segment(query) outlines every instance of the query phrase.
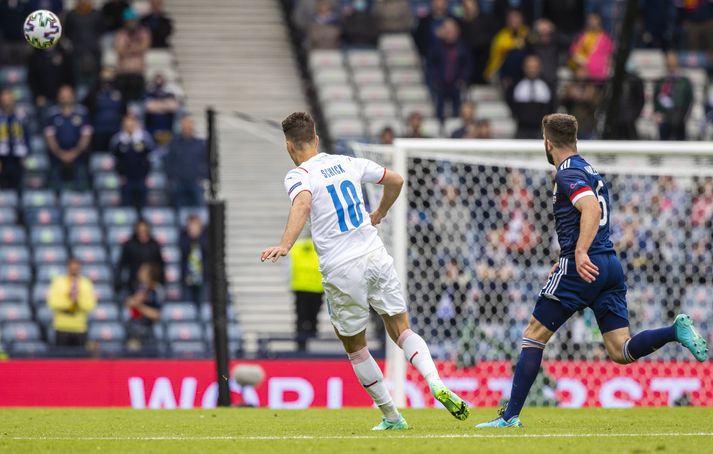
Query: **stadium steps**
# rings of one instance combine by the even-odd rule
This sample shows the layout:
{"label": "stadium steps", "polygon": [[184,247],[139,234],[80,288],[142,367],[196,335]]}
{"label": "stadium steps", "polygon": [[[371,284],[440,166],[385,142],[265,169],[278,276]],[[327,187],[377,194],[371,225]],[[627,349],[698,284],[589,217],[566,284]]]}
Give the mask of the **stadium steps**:
{"label": "stadium steps", "polygon": [[[278,129],[261,128],[257,134],[250,132],[246,124],[225,114],[232,112],[243,112],[259,119],[279,121],[291,111],[307,109],[307,104],[278,0],[203,0],[197,8],[195,0],[167,0],[164,5],[173,17],[176,30],[173,41],[179,72],[186,94],[188,110],[202,123],[205,107],[211,105],[219,112],[218,127],[221,156],[221,195],[227,200],[227,263],[231,294],[245,339],[246,352],[255,352],[259,333],[293,334],[295,321],[292,298],[287,285],[288,272],[285,266],[259,263],[259,252],[278,241],[283,230],[289,205],[282,183],[285,173],[292,165],[284,149],[284,139]],[[320,331],[327,334],[332,332],[324,309]]]}

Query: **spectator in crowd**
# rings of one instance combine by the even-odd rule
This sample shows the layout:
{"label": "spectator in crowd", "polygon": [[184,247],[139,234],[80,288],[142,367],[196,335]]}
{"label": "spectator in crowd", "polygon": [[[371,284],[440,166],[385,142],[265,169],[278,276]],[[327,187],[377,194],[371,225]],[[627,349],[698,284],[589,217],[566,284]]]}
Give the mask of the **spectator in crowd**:
{"label": "spectator in crowd", "polygon": [[691,211],[691,222],[694,227],[705,227],[710,229],[713,221],[713,178],[707,177],[698,184],[697,194],[693,200]]}
{"label": "spectator in crowd", "polygon": [[405,137],[408,138],[428,138],[428,136],[423,133],[423,116],[419,111],[414,111],[409,114],[407,118],[406,132]]}
{"label": "spectator in crowd", "polygon": [[78,191],[87,190],[89,182],[88,161],[88,152],[92,137],[92,127],[89,122],[88,113],[85,107],[75,103],[74,91],[70,85],[64,85],[58,90],[58,105],[51,108],[48,112],[48,119],[44,132],[45,137],[50,154],[50,183],[55,190],[66,189],[72,189]]}
{"label": "spectator in crowd", "polygon": [[622,85],[622,90],[618,102],[619,106],[615,120],[614,127],[614,138],[621,140],[638,140],[638,135],[636,128],[636,121],[640,116],[644,106],[645,102],[644,86],[643,82],[634,71],[632,66],[628,65],[627,70]]}
{"label": "spectator in crowd", "polygon": [[38,10],[39,9],[48,10],[54,13],[61,18],[64,13],[64,0],[28,0],[32,11]]}
{"label": "spectator in crowd", "polygon": [[344,14],[342,20],[342,40],[345,45],[352,46],[361,46],[372,47],[376,45],[378,36],[378,28],[374,27],[375,17],[369,9],[369,5],[367,0],[352,0],[351,4],[345,8]]}
{"label": "spectator in crowd", "polygon": [[468,128],[472,125],[474,126],[476,121],[476,106],[474,102],[470,101],[466,101],[461,104],[460,111],[460,118],[462,123],[460,127],[454,131],[451,135],[452,138],[462,138],[466,137]]}
{"label": "spectator in crowd", "polygon": [[117,80],[117,85],[126,101],[137,101],[144,95],[144,87],[145,55],[151,44],[151,36],[148,30],[139,23],[136,11],[129,8],[123,12],[124,26],[116,32],[114,46],[118,55]]}
{"label": "spectator in crowd", "polygon": [[121,181],[121,200],[123,206],[131,206],[141,209],[147,204],[147,191],[146,179],[150,171],[151,165],[148,155],[154,150],[154,143],[149,134],[141,128],[138,120],[133,114],[129,113],[122,120],[121,130],[111,140],[109,147],[116,160],[116,169]]}
{"label": "spectator in crowd", "polygon": [[529,211],[534,208],[534,197],[526,182],[525,177],[521,171],[517,170],[511,170],[507,176],[507,184],[499,198],[499,215],[501,220],[506,223],[512,218],[516,216],[518,212]]}
{"label": "spectator in crowd", "polygon": [[340,35],[341,33],[338,14],[336,12],[331,0],[319,0],[316,4],[315,12],[312,17],[307,30],[309,47],[313,49],[336,49],[340,47]]}
{"label": "spectator in crowd", "polygon": [[131,7],[128,0],[106,0],[101,10],[101,14],[103,22],[103,28],[105,32],[115,32],[124,26],[124,20],[123,16],[125,11]]}
{"label": "spectator in crowd", "polygon": [[23,26],[25,18],[32,12],[31,6],[28,2],[18,1],[0,1],[0,44],[0,64],[7,65],[24,65],[31,49],[27,44],[24,37]]}
{"label": "spectator in crowd", "polygon": [[536,3],[543,1],[541,0],[491,0],[492,6],[492,14],[498,28],[503,27],[507,22],[507,17],[510,11],[515,7],[522,14],[523,22],[529,26],[533,23],[538,13],[536,11]]}
{"label": "spectator in crowd", "polygon": [[474,133],[472,137],[470,136],[467,138],[482,139],[492,139],[493,137],[491,121],[487,119],[480,119],[475,122],[474,128]]}
{"label": "spectator in crowd", "polygon": [[533,54],[526,58],[523,66],[525,77],[510,88],[507,93],[506,97],[513,116],[517,123],[517,130],[516,137],[523,139],[537,139],[542,137],[541,122],[544,115],[553,111],[554,97],[551,87],[541,78],[541,66],[539,58]]}
{"label": "spectator in crowd", "polygon": [[438,324],[444,328],[444,336],[448,338],[456,334],[452,331],[452,327],[459,325],[460,317],[464,316],[472,297],[472,278],[459,263],[458,258],[451,258],[445,262],[445,273],[439,277],[440,282],[437,288],[440,290],[438,303],[434,314],[437,318]]}
{"label": "spectator in crowd", "polygon": [[157,73],[154,77],[151,89],[147,91],[145,98],[145,123],[146,129],[151,135],[156,143],[160,146],[167,144],[172,139],[175,115],[179,108],[179,103],[174,93],[166,89],[166,81],[163,74]]}
{"label": "spectator in crowd", "polygon": [[413,14],[408,0],[377,0],[374,6],[374,12],[378,26],[379,34],[396,33],[405,33],[411,30],[413,22]]}
{"label": "spectator in crowd", "polygon": [[603,80],[608,77],[610,61],[611,56],[613,52],[613,42],[602,27],[602,19],[600,15],[596,13],[591,13],[587,18],[585,31],[578,36],[573,43],[570,49],[570,67],[575,71],[582,66],[586,68],[590,78],[597,80]]}
{"label": "spectator in crowd", "polygon": [[676,17],[676,13],[674,3],[669,0],[646,0],[645,6],[639,10],[642,16],[641,21],[641,46],[648,48],[666,49],[671,46],[674,24],[672,19]]}
{"label": "spectator in crowd", "polygon": [[507,16],[506,27],[499,31],[495,36],[491,44],[488,62],[485,71],[484,76],[486,81],[490,81],[495,75],[501,72],[500,79],[507,83],[519,74],[519,70],[524,54],[524,50],[529,29],[523,22],[522,14],[519,10],[513,9],[508,12]]}
{"label": "spectator in crowd", "polygon": [[133,293],[139,288],[138,272],[140,267],[145,264],[154,264],[157,268],[159,277],[157,281],[163,283],[165,264],[161,252],[161,247],[157,240],[152,237],[149,224],[144,220],[139,220],[135,225],[133,235],[122,246],[120,258],[117,266],[115,286],[117,291],[125,289]]}
{"label": "spectator in crowd", "polygon": [[87,317],[95,309],[97,301],[92,282],[86,277],[81,274],[81,264],[79,260],[72,257],[67,262],[67,275],[58,275],[53,278],[47,294],[47,304],[54,314],[53,325],[56,335],[55,341],[57,346],[70,346],[83,347],[87,340]]}
{"label": "spectator in crowd", "polygon": [[501,230],[493,229],[488,232],[486,245],[475,268],[479,291],[478,300],[478,315],[492,321],[502,322],[507,310],[509,284],[513,281],[515,270],[514,264],[511,258],[506,245],[503,241]]}
{"label": "spectator in crowd", "polygon": [[323,290],[322,283],[322,278],[319,268],[319,262],[312,238],[300,238],[289,252],[290,264],[290,287],[295,297],[296,325],[297,342],[299,351],[305,351],[307,339],[317,337],[317,319],[322,303]]}
{"label": "spectator in crowd", "polygon": [[432,208],[431,221],[434,231],[439,233],[440,240],[435,248],[439,256],[447,258],[469,258],[474,252],[472,245],[472,216],[470,207],[464,203],[465,195],[461,193],[461,189],[455,184],[450,183],[440,187],[441,198],[436,201]]}
{"label": "spectator in crowd", "polygon": [[[308,31],[309,26],[312,22],[313,17],[317,9],[317,5],[320,0],[300,0],[296,2],[292,11],[292,20],[298,30],[304,33]],[[332,0],[331,2],[333,6],[336,4],[336,0]]]}
{"label": "spectator in crowd", "polygon": [[534,27],[534,32],[529,37],[527,47],[527,53],[536,55],[540,59],[541,65],[541,77],[555,92],[557,85],[557,70],[559,66],[559,46],[556,38],[555,29],[553,23],[546,19],[540,19],[535,22]]}
{"label": "spectator in crowd", "polygon": [[431,0],[431,5],[430,12],[419,20],[417,27],[414,34],[415,43],[420,54],[424,57],[428,55],[431,48],[439,39],[438,32],[447,19],[452,18],[448,10],[448,0]]}
{"label": "spectator in crowd", "polygon": [[439,31],[439,38],[430,48],[426,61],[429,82],[435,98],[436,108],[436,115],[442,123],[445,119],[445,108],[446,102],[450,102],[453,116],[457,116],[460,110],[461,98],[461,91],[467,88],[471,77],[472,65],[471,55],[465,45],[460,41],[458,25],[454,19],[446,19]]}
{"label": "spectator in crowd", "polygon": [[208,240],[203,227],[202,222],[199,216],[192,214],[187,219],[185,231],[181,232],[180,242],[181,256],[181,276],[183,287],[183,293],[186,300],[198,305],[204,301],[205,295],[205,287],[208,282],[208,261],[207,257],[208,245]]}
{"label": "spectator in crowd", "polygon": [[146,347],[155,347],[154,324],[161,319],[161,307],[165,299],[161,281],[162,271],[155,263],[143,263],[138,270],[138,279],[139,285],[136,291],[126,299],[125,305],[129,312],[129,319],[127,329],[127,348],[132,351],[136,351]]}
{"label": "spectator in crowd", "polygon": [[205,140],[195,137],[193,117],[187,116],[181,120],[180,129],[180,134],[171,141],[164,162],[164,166],[169,183],[173,202],[179,207],[190,206],[200,206],[204,204],[204,182],[208,179],[207,148]]}
{"label": "spectator in crowd", "polygon": [[586,0],[543,0],[543,16],[552,22],[562,42],[568,46],[584,27],[585,21],[585,6]]}
{"label": "spectator in crowd", "polygon": [[389,145],[393,144],[395,137],[395,132],[392,127],[386,126],[381,131],[379,135],[379,143],[385,145]]}
{"label": "spectator in crowd", "polygon": [[16,109],[14,93],[8,89],[1,89],[0,94],[0,190],[8,189],[21,190],[24,171],[23,160],[29,153],[30,149],[28,130],[25,116]]}
{"label": "spectator in crowd", "polygon": [[64,32],[65,38],[70,40],[72,45],[72,56],[75,80],[80,84],[87,86],[93,85],[97,77],[101,61],[101,51],[100,40],[103,29],[102,17],[99,11],[95,10],[91,0],[78,0],[74,8],[68,13],[64,23]]}
{"label": "spectator in crowd", "polygon": [[694,0],[688,1],[676,2],[679,9],[682,23],[682,28],[685,33],[687,48],[693,50],[713,52],[713,3],[708,0]]}
{"label": "spectator in crowd", "polygon": [[497,32],[495,21],[492,15],[484,13],[480,8],[477,0],[462,0],[462,7],[463,13],[459,20],[459,24],[464,44],[469,48],[473,63],[473,69],[471,78],[471,82],[478,84],[485,84],[484,73],[489,56],[491,42]]}
{"label": "spectator in crowd", "polygon": [[567,112],[577,118],[579,139],[592,139],[595,133],[597,120],[596,115],[600,104],[601,98],[600,86],[589,78],[586,67],[579,67],[575,74],[575,79],[565,88],[561,103],[566,108]]}
{"label": "spectator in crowd", "polygon": [[150,0],[151,9],[149,13],[141,19],[141,24],[149,30],[151,35],[151,48],[160,49],[170,48],[169,39],[173,31],[171,19],[164,13],[162,8],[163,4],[162,0]]}
{"label": "spectator in crowd", "polygon": [[679,73],[678,59],[675,53],[671,52],[666,55],[666,75],[656,82],[654,90],[654,101],[655,119],[659,126],[659,132],[660,140],[686,140],[686,124],[693,101],[693,91],[691,81]]}
{"label": "spectator in crowd", "polygon": [[90,120],[93,127],[92,148],[95,152],[109,150],[109,144],[112,137],[120,131],[122,119],[126,113],[127,106],[116,86],[116,73],[114,68],[107,66],[102,69],[98,80],[86,96],[84,104],[88,110]]}
{"label": "spectator in crowd", "polygon": [[61,40],[58,44],[49,49],[34,49],[29,59],[28,66],[28,84],[32,92],[34,103],[39,107],[46,107],[55,102],[60,88],[65,85],[74,86],[75,82],[70,53],[65,48],[65,43]]}

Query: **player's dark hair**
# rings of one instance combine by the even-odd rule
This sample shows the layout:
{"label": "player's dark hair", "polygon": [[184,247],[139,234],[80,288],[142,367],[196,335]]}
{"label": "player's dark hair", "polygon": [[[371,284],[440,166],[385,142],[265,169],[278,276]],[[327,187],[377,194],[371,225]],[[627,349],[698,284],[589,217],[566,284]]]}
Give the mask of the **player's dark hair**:
{"label": "player's dark hair", "polygon": [[286,138],[290,142],[299,149],[303,148],[305,144],[313,143],[316,135],[315,130],[315,124],[313,119],[309,113],[303,112],[294,112],[282,121],[282,128]]}
{"label": "player's dark hair", "polygon": [[548,140],[556,147],[566,147],[575,148],[577,135],[578,125],[576,118],[572,115],[556,113],[543,116],[542,125],[544,136]]}

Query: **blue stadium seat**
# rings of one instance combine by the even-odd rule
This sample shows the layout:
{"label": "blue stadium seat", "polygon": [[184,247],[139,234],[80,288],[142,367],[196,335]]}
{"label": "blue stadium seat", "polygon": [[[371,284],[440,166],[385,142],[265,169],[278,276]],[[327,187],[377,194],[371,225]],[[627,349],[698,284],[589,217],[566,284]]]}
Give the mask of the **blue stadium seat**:
{"label": "blue stadium seat", "polygon": [[33,261],[36,266],[50,263],[57,264],[65,264],[68,258],[68,255],[66,247],[62,245],[42,245],[35,247],[33,255]]}
{"label": "blue stadium seat", "polygon": [[107,233],[107,241],[109,245],[118,245],[122,244],[132,236],[133,232],[133,226],[127,225],[121,226],[116,226],[108,228]]}
{"label": "blue stadium seat", "polygon": [[64,221],[65,225],[94,225],[99,223],[99,214],[97,208],[83,207],[79,207],[75,208],[67,208],[64,213]]}
{"label": "blue stadium seat", "polygon": [[35,305],[36,315],[37,320],[43,327],[47,328],[51,326],[54,316],[54,312],[46,305]]}
{"label": "blue stadium seat", "polygon": [[8,225],[4,226],[0,226],[0,244],[5,245],[13,245],[24,244],[27,238],[25,231],[22,227],[15,225]]}
{"label": "blue stadium seat", "polygon": [[181,258],[180,249],[176,246],[164,246],[161,250],[162,256],[165,262],[171,264],[179,263]]}
{"label": "blue stadium seat", "polygon": [[15,263],[25,263],[29,262],[29,251],[27,247],[23,245],[0,245],[0,264]]}
{"label": "blue stadium seat", "polygon": [[30,233],[31,242],[34,246],[39,245],[64,244],[64,232],[61,226],[55,225],[42,225],[40,226],[35,226],[31,228]]}
{"label": "blue stadium seat", "polygon": [[60,196],[60,205],[65,208],[76,207],[90,207],[94,205],[94,197],[92,192],[63,191]]}
{"label": "blue stadium seat", "polygon": [[115,296],[114,292],[113,285],[105,283],[95,283],[93,287],[97,298],[98,302],[103,303],[118,303],[115,300]]}
{"label": "blue stadium seat", "polygon": [[202,341],[204,337],[203,329],[202,325],[196,322],[171,322],[166,324],[167,330],[166,336],[169,341]]}
{"label": "blue stadium seat", "polygon": [[29,294],[28,289],[26,285],[4,283],[0,283],[0,303],[6,302],[10,302],[27,303],[29,300]]}
{"label": "blue stadium seat", "polygon": [[50,283],[55,276],[62,275],[66,274],[66,266],[63,264],[45,264],[47,265],[37,266],[37,278],[36,283]]}
{"label": "blue stadium seat", "polygon": [[160,207],[147,207],[142,210],[142,217],[154,226],[174,226],[176,222],[176,218],[174,210],[172,208]]}
{"label": "blue stadium seat", "polygon": [[163,246],[176,244],[178,241],[178,231],[176,227],[168,226],[160,226],[152,229],[152,232],[155,239]]}
{"label": "blue stadium seat", "polygon": [[169,198],[166,190],[149,190],[147,197],[147,205],[154,207],[163,207],[169,205]]}
{"label": "blue stadium seat", "polygon": [[3,335],[3,342],[14,343],[14,342],[35,341],[40,340],[40,330],[36,323],[29,321],[25,321],[23,322],[7,322],[2,325],[1,331]]}
{"label": "blue stadium seat", "polygon": [[164,321],[194,321],[198,319],[198,311],[194,304],[190,303],[178,302],[180,303],[169,303],[162,306],[161,311],[161,319]]}
{"label": "blue stadium seat", "polygon": [[117,322],[94,322],[89,326],[88,335],[88,340],[101,341],[123,341],[126,335],[126,333],[123,325]]}
{"label": "blue stadium seat", "polygon": [[72,255],[80,260],[84,264],[93,264],[98,263],[105,264],[107,261],[107,255],[106,250],[103,246],[93,245],[86,246],[75,246],[72,250]]}
{"label": "blue stadium seat", "polygon": [[31,226],[36,225],[56,225],[61,223],[60,211],[57,207],[49,206],[44,207],[35,207],[24,209],[24,219],[27,224]]}
{"label": "blue stadium seat", "polygon": [[31,303],[33,307],[38,308],[42,307],[47,305],[47,294],[50,284],[50,280],[40,281],[38,276],[37,280],[32,287]]}
{"label": "blue stadium seat", "polygon": [[31,94],[30,90],[28,86],[23,84],[24,85],[15,85],[8,88],[13,92],[14,97],[17,102],[27,102],[31,100]]}
{"label": "blue stadium seat", "polygon": [[22,200],[22,205],[27,208],[32,207],[51,207],[56,206],[56,202],[55,197],[53,192],[49,190],[28,190],[23,193]]}
{"label": "blue stadium seat", "polygon": [[120,194],[118,190],[103,190],[99,192],[99,205],[103,207],[117,207],[121,205],[121,198]]}
{"label": "blue stadium seat", "polygon": [[23,162],[24,167],[27,172],[37,172],[39,173],[48,171],[49,165],[49,159],[47,155],[42,153],[38,153],[30,155]]}
{"label": "blue stadium seat", "polygon": [[92,322],[105,322],[109,321],[116,322],[120,321],[120,312],[118,306],[114,304],[101,303],[96,306],[94,311],[89,315],[89,320]]}
{"label": "blue stadium seat", "polygon": [[31,358],[41,358],[46,356],[48,351],[48,347],[46,343],[41,341],[22,341],[20,342],[14,342],[10,344],[9,351],[10,355],[14,357]]}
{"label": "blue stadium seat", "polygon": [[100,153],[93,153],[90,159],[90,168],[93,174],[105,172],[110,172],[114,171],[115,167],[115,161],[114,156],[109,153]]}
{"label": "blue stadium seat", "polygon": [[174,341],[169,344],[170,348],[171,356],[175,358],[181,358],[185,359],[206,357],[208,353],[206,343],[201,341]]}
{"label": "blue stadium seat", "polygon": [[106,227],[117,226],[132,226],[138,221],[138,215],[136,209],[129,207],[119,207],[115,208],[108,208],[103,210],[102,218],[102,222]]}
{"label": "blue stadium seat", "polygon": [[92,245],[103,244],[103,232],[97,225],[85,225],[83,226],[78,226],[72,227],[69,231],[69,242],[73,245]]}
{"label": "blue stadium seat", "polygon": [[183,296],[182,287],[180,284],[166,284],[164,288],[166,300],[172,302],[176,302],[181,301]]}
{"label": "blue stadium seat", "polygon": [[11,207],[0,207],[0,224],[15,224],[17,221],[17,212],[15,208]]}
{"label": "blue stadium seat", "polygon": [[[227,325],[227,332],[229,341],[242,341],[242,333],[238,323],[229,321]],[[213,340],[213,327],[212,322],[205,322],[206,337],[211,343]]]}
{"label": "blue stadium seat", "polygon": [[16,207],[19,203],[17,192],[13,190],[2,190],[0,193],[0,207]]}
{"label": "blue stadium seat", "polygon": [[0,282],[23,284],[27,284],[31,281],[32,277],[31,271],[29,265],[26,263],[18,263],[16,264],[6,264],[0,267]]}
{"label": "blue stadium seat", "polygon": [[167,186],[167,180],[166,175],[162,172],[151,172],[148,176],[146,182],[148,190],[165,190]]}
{"label": "blue stadium seat", "polygon": [[47,180],[45,172],[26,172],[23,177],[22,186],[24,190],[35,190],[43,188],[47,186]]}
{"label": "blue stadium seat", "polygon": [[175,264],[167,264],[165,267],[165,278],[166,284],[180,284],[181,275],[180,266],[174,263]]}
{"label": "blue stadium seat", "polygon": [[109,283],[113,281],[113,276],[112,272],[108,266],[104,264],[87,264],[82,267],[82,273],[89,278],[92,282],[97,283]]}
{"label": "blue stadium seat", "polygon": [[101,191],[108,190],[117,190],[120,185],[119,175],[114,172],[102,172],[94,176],[94,182],[95,188]]}
{"label": "blue stadium seat", "polygon": [[19,321],[27,321],[32,319],[32,314],[29,306],[25,303],[0,303],[0,322]]}
{"label": "blue stadium seat", "polygon": [[27,80],[27,70],[25,66],[4,66],[0,68],[0,86],[8,86],[21,85],[26,84]]}
{"label": "blue stadium seat", "polygon": [[113,244],[115,245],[111,245],[109,250],[110,254],[111,264],[115,265],[119,262],[121,255],[122,249],[122,245],[118,244]]}
{"label": "blue stadium seat", "polygon": [[187,220],[190,215],[197,215],[201,220],[204,226],[208,224],[208,212],[206,207],[184,207],[179,209],[179,226],[184,227],[186,224]]}

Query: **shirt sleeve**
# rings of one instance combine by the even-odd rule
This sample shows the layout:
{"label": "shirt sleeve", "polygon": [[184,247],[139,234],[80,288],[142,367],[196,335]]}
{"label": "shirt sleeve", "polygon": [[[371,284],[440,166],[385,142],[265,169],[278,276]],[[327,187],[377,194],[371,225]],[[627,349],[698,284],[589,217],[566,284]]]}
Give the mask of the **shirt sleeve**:
{"label": "shirt sleeve", "polygon": [[381,183],[386,173],[386,168],[371,160],[360,158],[350,158],[354,163],[355,167],[360,171],[362,182],[373,183]]}
{"label": "shirt sleeve", "polygon": [[289,197],[291,202],[294,202],[295,197],[300,193],[304,191],[311,191],[311,187],[307,171],[300,168],[290,170],[287,174],[284,181],[285,189]]}
{"label": "shirt sleeve", "polygon": [[587,179],[583,171],[578,169],[569,168],[557,172],[556,179],[558,190],[563,193],[569,198],[570,202],[574,205],[581,199],[588,196],[595,196],[594,191]]}

